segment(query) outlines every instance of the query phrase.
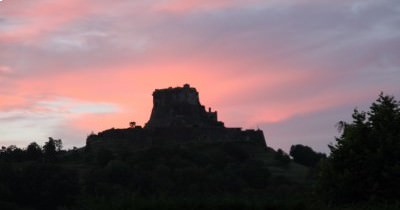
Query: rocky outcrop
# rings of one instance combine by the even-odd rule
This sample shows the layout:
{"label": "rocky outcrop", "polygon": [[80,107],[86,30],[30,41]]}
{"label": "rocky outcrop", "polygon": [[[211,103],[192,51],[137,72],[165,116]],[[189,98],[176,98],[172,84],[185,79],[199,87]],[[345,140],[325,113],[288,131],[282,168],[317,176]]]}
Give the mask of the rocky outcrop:
{"label": "rocky outcrop", "polygon": [[199,142],[218,142],[247,141],[259,144],[266,145],[263,131],[259,130],[243,130],[240,128],[226,128],[223,122],[218,121],[217,112],[212,112],[210,108],[207,112],[204,106],[200,104],[199,95],[196,89],[184,84],[184,87],[169,88],[167,89],[155,90],[153,94],[153,107],[150,119],[143,129],[132,122],[130,128],[122,129],[111,129],[95,134],[90,135],[87,139],[87,149],[100,147],[117,150],[138,150],[150,147],[156,145],[162,145],[181,144]]}
{"label": "rocky outcrop", "polygon": [[199,95],[196,89],[187,84],[182,87],[170,88],[158,90],[155,90],[153,94],[153,107],[150,119],[145,126],[147,128],[155,128],[178,127],[223,127],[223,123],[218,121],[217,116],[217,112],[212,112],[210,108],[207,112],[204,106],[200,104]]}

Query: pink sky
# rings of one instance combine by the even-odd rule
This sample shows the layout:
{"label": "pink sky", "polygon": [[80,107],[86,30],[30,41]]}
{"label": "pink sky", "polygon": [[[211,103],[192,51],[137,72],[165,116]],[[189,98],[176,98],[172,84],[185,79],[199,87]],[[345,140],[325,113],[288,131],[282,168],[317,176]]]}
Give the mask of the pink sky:
{"label": "pink sky", "polygon": [[2,0],[0,7],[0,145],[16,144],[23,147],[34,140],[42,144],[49,136],[62,139],[66,147],[84,146],[87,134],[114,127],[126,127],[131,120],[143,125],[150,116],[152,101],[151,93],[154,89],[179,86],[188,83],[197,88],[203,104],[219,111],[219,117],[227,126],[263,129],[269,145],[275,148],[282,148],[287,151],[292,144],[303,144],[311,146],[319,151],[327,152],[327,144],[334,141],[336,122],[349,119],[355,106],[366,110],[381,91],[400,98],[400,68],[400,3],[396,0],[348,0],[344,1],[288,0],[164,0],[134,1],[76,0]]}

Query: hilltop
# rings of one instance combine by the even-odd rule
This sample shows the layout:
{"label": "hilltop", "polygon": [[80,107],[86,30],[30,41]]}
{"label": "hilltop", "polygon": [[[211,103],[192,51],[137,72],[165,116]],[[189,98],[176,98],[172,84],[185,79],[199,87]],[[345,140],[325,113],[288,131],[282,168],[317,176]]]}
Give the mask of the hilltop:
{"label": "hilltop", "polygon": [[[54,209],[63,205],[65,209],[188,209],[231,209],[236,208],[267,209],[278,205],[280,209],[292,209],[306,192],[311,192],[310,187],[313,182],[313,173],[309,168],[295,163],[281,150],[276,151],[267,146],[263,131],[238,128],[227,128],[218,118],[217,111],[208,110],[200,103],[199,94],[195,88],[186,85],[180,87],[155,90],[153,94],[153,108],[149,121],[142,127],[131,121],[129,128],[110,129],[88,136],[86,147],[63,152],[61,140],[50,139],[43,148],[36,144],[31,144],[25,151],[18,148],[5,148],[1,154],[0,169],[8,181],[0,184],[0,194],[3,200],[3,205],[16,209],[32,208],[37,209]],[[276,195],[287,195],[280,198]]]}
{"label": "hilltop", "polygon": [[391,96],[380,94],[378,99],[372,104],[369,112],[355,110],[352,116],[354,121],[350,123],[340,122],[342,135],[336,139],[336,144],[330,146],[331,152],[330,156],[313,151],[310,147],[302,145],[292,145],[290,152],[291,157],[280,149],[276,151],[268,147],[262,130],[245,130],[241,128],[227,128],[218,119],[216,111],[207,111],[200,103],[196,89],[187,85],[181,87],[158,90],[154,92],[154,105],[149,122],[143,128],[132,121],[130,128],[118,129],[111,129],[90,135],[84,148],[62,151],[62,140],[50,138],[42,147],[34,142],[22,149],[15,146],[2,147],[0,151],[0,205],[2,209],[13,210],[54,210],[73,210],[180,209],[201,209],[306,210],[324,209],[329,210],[372,210],[376,209],[389,210],[399,209],[398,197],[399,147],[400,104]]}
{"label": "hilltop", "polygon": [[217,113],[210,108],[206,111],[205,106],[201,105],[198,91],[187,83],[182,87],[170,88],[153,91],[153,106],[151,115],[149,120],[144,127],[137,126],[135,122],[131,123],[129,128],[121,129],[111,129],[88,136],[86,147],[91,149],[94,148],[105,147],[111,149],[129,148],[135,150],[166,144],[186,144],[190,142],[222,142],[245,141],[258,142],[266,147],[265,137],[262,130],[258,130],[235,128],[229,128],[225,127],[223,122],[219,121]]}

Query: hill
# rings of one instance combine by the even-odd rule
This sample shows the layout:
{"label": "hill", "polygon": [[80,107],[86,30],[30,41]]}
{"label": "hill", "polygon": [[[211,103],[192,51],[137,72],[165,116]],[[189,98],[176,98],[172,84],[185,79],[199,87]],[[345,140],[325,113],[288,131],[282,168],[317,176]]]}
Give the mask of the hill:
{"label": "hill", "polygon": [[267,146],[263,132],[259,130],[245,130],[241,128],[227,128],[218,118],[217,111],[207,110],[200,103],[198,91],[187,84],[182,87],[155,90],[153,94],[153,109],[150,119],[143,128],[132,121],[129,128],[117,129],[110,129],[88,136],[86,147],[67,151],[62,150],[62,141],[52,138],[42,147],[33,142],[25,150],[12,146],[2,149],[0,155],[0,204],[8,209],[162,209],[233,209],[238,208],[267,209],[275,206],[291,208],[293,203],[286,204],[289,198],[295,203],[306,192],[311,192],[312,177],[309,168],[296,164],[281,150],[275,151]]}

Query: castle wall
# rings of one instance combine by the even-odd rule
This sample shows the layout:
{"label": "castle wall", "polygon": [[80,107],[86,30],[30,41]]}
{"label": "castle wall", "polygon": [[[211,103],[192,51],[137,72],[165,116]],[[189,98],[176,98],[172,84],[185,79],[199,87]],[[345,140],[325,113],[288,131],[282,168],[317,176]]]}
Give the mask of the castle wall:
{"label": "castle wall", "polygon": [[116,148],[138,150],[150,147],[154,145],[173,144],[181,144],[197,142],[209,143],[216,142],[224,142],[247,141],[254,142],[266,145],[264,135],[261,130],[246,130],[244,131],[240,128],[211,128],[207,129],[203,128],[156,128],[152,129],[134,128],[128,129],[112,129],[101,132],[97,135],[92,135],[88,137],[87,142],[88,147],[97,147]]}
{"label": "castle wall", "polygon": [[191,87],[188,85],[184,85],[184,87],[180,87],[157,90],[153,92],[153,109],[149,120],[144,127],[150,128],[173,127],[223,127],[223,123],[219,122],[218,121],[216,112],[206,112],[205,107],[200,104],[199,95],[196,89]]}
{"label": "castle wall", "polygon": [[100,147],[126,149],[131,149],[135,150],[149,147],[153,145],[172,144],[176,143],[180,144],[198,142],[218,142],[247,141],[256,142],[265,145],[264,133],[260,130],[243,130],[240,128],[226,128],[223,122],[218,121],[216,111],[212,112],[210,107],[207,113],[204,106],[200,104],[197,90],[187,85],[183,87],[172,88],[157,90],[153,92],[153,107],[150,119],[144,128],[138,127],[123,129],[110,129],[88,137],[87,142],[87,148],[96,147]]}

